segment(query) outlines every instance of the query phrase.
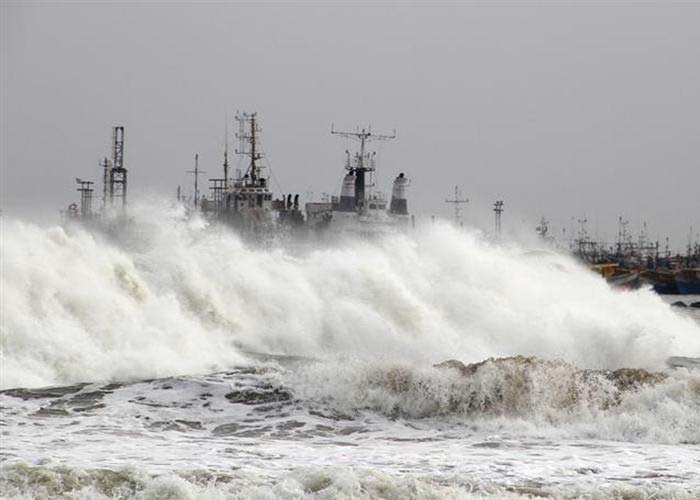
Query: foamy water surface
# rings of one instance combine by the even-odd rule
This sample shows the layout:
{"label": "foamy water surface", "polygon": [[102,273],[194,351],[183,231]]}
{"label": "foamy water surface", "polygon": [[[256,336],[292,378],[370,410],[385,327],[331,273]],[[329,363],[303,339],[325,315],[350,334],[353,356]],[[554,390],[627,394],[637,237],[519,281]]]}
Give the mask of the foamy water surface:
{"label": "foamy water surface", "polygon": [[[692,368],[669,369],[668,356],[700,357],[700,331],[697,310],[674,308],[650,291],[617,292],[563,254],[514,244],[493,246],[476,233],[463,233],[441,224],[406,235],[312,247],[302,243],[253,248],[233,234],[184,217],[179,208],[147,206],[135,211],[134,220],[116,237],[78,229],[46,228],[15,220],[4,220],[2,255],[2,469],[0,491],[8,498],[513,498],[700,498],[700,372]],[[434,366],[451,358],[465,364]]]}

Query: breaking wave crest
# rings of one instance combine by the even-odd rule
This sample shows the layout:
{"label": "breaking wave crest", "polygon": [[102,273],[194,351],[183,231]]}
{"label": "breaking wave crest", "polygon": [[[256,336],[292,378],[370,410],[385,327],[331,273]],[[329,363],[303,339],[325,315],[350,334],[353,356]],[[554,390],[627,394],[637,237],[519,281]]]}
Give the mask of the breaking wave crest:
{"label": "breaking wave crest", "polygon": [[700,373],[680,370],[667,374],[638,369],[600,370],[580,369],[568,363],[519,357],[492,359],[469,365],[452,360],[432,368],[418,369],[404,365],[374,366],[361,363],[347,364],[341,367],[319,364],[307,367],[298,374],[284,378],[293,380],[294,393],[310,401],[322,401],[341,415],[353,415],[356,411],[369,410],[391,418],[434,419],[468,425],[475,430],[491,432],[543,432],[568,437],[635,442],[680,443],[700,444]]}
{"label": "breaking wave crest", "polygon": [[520,245],[493,246],[476,232],[461,232],[440,223],[407,235],[395,235],[372,241],[343,241],[332,246],[278,245],[263,249],[248,246],[234,233],[185,216],[182,208],[153,203],[133,208],[133,218],[117,238],[79,228],[43,227],[12,219],[2,221],[2,387],[36,386],[87,381],[124,380],[210,372],[246,362],[246,352],[398,362],[424,368],[453,357],[471,363],[495,356],[533,355],[548,359],[560,359],[584,368],[609,369],[628,367],[660,369],[668,355],[700,356],[700,326],[689,318],[678,315],[650,291],[618,292],[565,256],[549,252],[528,252]]}
{"label": "breaking wave crest", "polygon": [[204,437],[253,437],[291,440],[340,437],[358,432],[368,435],[382,435],[396,423],[406,441],[437,437],[432,431],[467,433],[545,436],[549,439],[591,439],[637,443],[700,444],[700,372],[681,369],[666,373],[636,369],[600,370],[580,369],[568,363],[516,356],[466,365],[454,360],[422,369],[410,365],[355,361],[342,363],[310,362],[285,368],[274,363],[194,377],[174,377],[130,383],[86,384],[38,389],[9,389],[1,392],[7,413],[18,418],[79,418],[95,413],[114,416],[125,413],[147,423],[148,430],[169,430]]}

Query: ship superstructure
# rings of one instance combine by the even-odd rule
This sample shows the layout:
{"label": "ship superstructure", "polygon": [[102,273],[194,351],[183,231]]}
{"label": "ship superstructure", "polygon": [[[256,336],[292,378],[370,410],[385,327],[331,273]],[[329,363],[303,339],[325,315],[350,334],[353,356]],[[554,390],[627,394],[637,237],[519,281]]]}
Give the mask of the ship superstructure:
{"label": "ship superstructure", "polygon": [[[390,200],[380,191],[376,189],[376,153],[367,150],[369,142],[395,139],[396,135],[373,134],[368,128],[352,132],[342,132],[331,129],[331,134],[357,140],[360,150],[352,154],[346,150],[345,173],[341,186],[340,196],[335,196],[319,201],[306,202],[304,212],[300,211],[300,194],[283,194],[276,198],[270,188],[269,176],[263,163],[264,156],[260,143],[261,130],[257,113],[238,113],[236,117],[239,127],[235,137],[241,142],[235,153],[244,158],[247,167],[231,178],[227,143],[224,150],[223,178],[210,178],[209,197],[202,197],[199,206],[195,206],[205,217],[231,225],[243,233],[258,235],[271,235],[282,234],[304,236],[328,232],[367,235],[390,231],[398,227],[405,227],[409,221],[407,197],[408,178],[401,172],[394,181]],[[198,187],[195,185],[195,199],[198,199]]]}
{"label": "ship superstructure", "polygon": [[87,225],[93,225],[109,215],[124,216],[127,204],[127,170],[124,165],[124,126],[113,126],[112,131],[112,145],[111,158],[105,157],[99,164],[102,174],[102,198],[100,207],[97,211],[93,205],[94,197],[94,182],[78,178],[74,179],[78,186],[77,190],[80,194],[80,203],[70,203],[62,215],[65,220],[78,221]]}
{"label": "ship superstructure", "polygon": [[359,143],[359,150],[352,154],[347,150],[344,168],[347,174],[343,178],[339,197],[333,197],[330,202],[320,203],[307,203],[306,208],[307,220],[312,227],[333,232],[351,233],[366,236],[389,231],[406,226],[409,221],[407,198],[408,178],[401,172],[393,182],[391,201],[388,201],[384,193],[376,189],[376,152],[368,152],[367,145],[373,141],[383,141],[395,139],[397,135],[373,134],[369,128],[353,132],[337,131],[331,128],[331,134],[351,139]]}
{"label": "ship superstructure", "polygon": [[[377,160],[376,152],[367,150],[370,142],[394,140],[397,134],[375,134],[368,128],[352,132],[338,131],[331,127],[331,134],[356,141],[359,146],[357,152],[346,151],[343,178],[339,195],[316,201],[308,201],[301,211],[299,194],[282,194],[275,198],[270,186],[269,166],[264,165],[264,155],[261,143],[261,129],[257,113],[240,112],[235,117],[239,127],[235,136],[239,144],[234,153],[242,158],[243,168],[236,169],[235,175],[231,175],[227,129],[223,160],[223,178],[209,178],[208,194],[200,194],[200,177],[207,172],[200,168],[199,154],[194,154],[194,169],[186,171],[194,178],[193,194],[189,197],[182,194],[181,186],[177,187],[177,202],[184,204],[190,214],[199,214],[211,221],[228,225],[236,229],[242,235],[264,240],[281,234],[305,237],[326,233],[346,233],[365,236],[380,234],[407,227],[411,219],[408,209],[407,192],[410,179],[400,172],[393,182],[390,199],[376,187]],[[82,202],[71,204],[66,213],[67,218],[87,222],[102,220],[107,213],[125,214],[127,195],[127,171],[124,165],[124,127],[113,127],[112,159],[105,158],[100,164],[103,180],[101,210],[95,211],[92,206],[94,188],[92,182],[77,179]]]}
{"label": "ship superstructure", "polygon": [[241,143],[235,153],[243,157],[247,164],[245,171],[239,171],[235,177],[229,178],[228,147],[224,150],[224,177],[210,179],[210,198],[202,198],[201,209],[205,215],[233,226],[243,232],[258,234],[268,234],[274,231],[276,225],[296,220],[303,222],[303,218],[298,208],[299,200],[298,195],[274,199],[269,184],[269,175],[264,174],[263,153],[260,144],[260,129],[257,113],[238,113],[236,117],[239,127],[236,137]]}

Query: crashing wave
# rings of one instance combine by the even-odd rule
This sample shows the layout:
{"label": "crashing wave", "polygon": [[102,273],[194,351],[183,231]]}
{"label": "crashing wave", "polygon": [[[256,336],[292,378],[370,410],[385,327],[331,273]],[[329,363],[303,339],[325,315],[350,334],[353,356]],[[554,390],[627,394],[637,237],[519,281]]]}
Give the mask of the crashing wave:
{"label": "crashing wave", "polygon": [[652,372],[641,369],[593,370],[580,368],[560,360],[545,360],[534,357],[515,356],[506,358],[493,358],[477,363],[465,364],[455,360],[446,361],[431,368],[419,368],[406,364],[380,365],[368,363],[320,364],[307,367],[292,384],[296,394],[313,401],[320,401],[345,414],[366,410],[378,412],[389,417],[416,419],[445,418],[486,429],[513,428],[513,421],[528,422],[527,426],[565,428],[572,435],[618,440],[681,443],[700,443],[700,372],[682,369],[671,372]]}
{"label": "crashing wave", "polygon": [[212,372],[244,363],[249,351],[327,359],[346,356],[369,360],[390,359],[406,363],[430,364],[453,357],[468,361],[519,354],[562,359],[586,368],[615,369],[626,366],[660,370],[670,355],[700,355],[700,326],[689,317],[679,314],[650,291],[619,292],[566,256],[549,253],[527,253],[519,246],[494,246],[477,234],[437,224],[409,234],[390,235],[375,241],[346,241],[326,247],[256,249],[247,246],[232,232],[207,227],[203,221],[184,218],[179,210],[153,204],[132,207],[133,220],[128,238],[110,239],[78,229],[47,228],[11,219],[4,220],[0,283],[3,291],[2,352],[3,360],[2,387],[41,386],[91,381],[127,380]]}

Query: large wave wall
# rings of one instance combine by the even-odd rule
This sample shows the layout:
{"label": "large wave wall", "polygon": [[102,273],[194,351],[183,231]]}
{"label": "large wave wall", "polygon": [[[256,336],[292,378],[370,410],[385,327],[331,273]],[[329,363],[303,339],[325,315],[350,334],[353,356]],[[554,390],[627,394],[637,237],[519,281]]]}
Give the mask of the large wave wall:
{"label": "large wave wall", "polygon": [[518,244],[492,245],[477,231],[460,231],[442,223],[372,241],[347,241],[313,247],[276,245],[266,249],[250,246],[229,229],[208,227],[204,220],[186,218],[183,208],[151,203],[132,208],[133,220],[119,239],[77,228],[44,227],[14,219],[3,219],[1,260],[2,312],[2,387],[37,386],[85,381],[123,380],[207,372],[246,362],[246,352],[398,362],[424,366],[453,358],[472,363],[493,356],[529,355],[567,361],[580,367],[613,369],[622,367],[661,368],[669,355],[700,356],[700,325],[676,312],[649,290],[618,291],[565,255],[532,250]]}

